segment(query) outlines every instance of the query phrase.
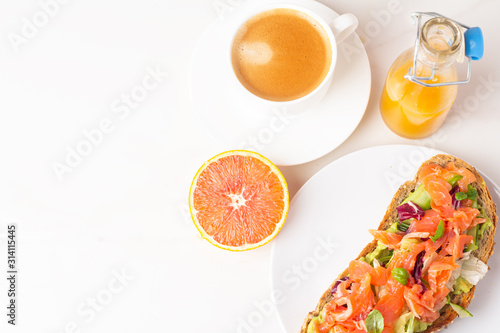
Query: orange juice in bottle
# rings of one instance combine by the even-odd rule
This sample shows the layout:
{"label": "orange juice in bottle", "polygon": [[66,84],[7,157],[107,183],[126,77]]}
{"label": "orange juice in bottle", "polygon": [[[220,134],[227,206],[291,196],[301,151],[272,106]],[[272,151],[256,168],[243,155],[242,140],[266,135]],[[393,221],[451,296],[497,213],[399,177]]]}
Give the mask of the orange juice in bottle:
{"label": "orange juice in bottle", "polygon": [[[405,138],[416,139],[426,137],[437,131],[444,121],[456,98],[458,88],[457,84],[447,85],[438,85],[442,83],[456,82],[458,78],[456,66],[456,60],[463,57],[463,34],[461,29],[454,21],[441,17],[436,17],[427,21],[421,28],[417,42],[418,54],[413,47],[401,54],[392,65],[388,73],[380,102],[380,112],[385,123],[393,132]],[[410,74],[426,84],[434,85],[429,87],[412,81],[407,78]],[[413,57],[417,56],[416,62]]]}

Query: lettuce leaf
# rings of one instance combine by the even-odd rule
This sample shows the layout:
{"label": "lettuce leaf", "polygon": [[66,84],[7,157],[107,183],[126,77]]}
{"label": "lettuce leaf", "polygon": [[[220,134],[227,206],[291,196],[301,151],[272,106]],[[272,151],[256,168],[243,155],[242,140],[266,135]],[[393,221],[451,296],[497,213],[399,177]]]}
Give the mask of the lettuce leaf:
{"label": "lettuce leaf", "polygon": [[474,256],[472,254],[467,261],[466,259],[461,266],[461,271],[460,276],[466,280],[473,285],[476,285],[485,275],[488,271],[488,266],[483,262]]}
{"label": "lettuce leaf", "polygon": [[446,285],[447,288],[453,291],[455,282],[458,277],[461,277],[471,284],[476,285],[484,276],[488,270],[488,266],[480,260],[474,256],[469,253],[471,252],[465,252],[463,258],[456,262],[459,266],[457,269],[453,270],[450,278]]}

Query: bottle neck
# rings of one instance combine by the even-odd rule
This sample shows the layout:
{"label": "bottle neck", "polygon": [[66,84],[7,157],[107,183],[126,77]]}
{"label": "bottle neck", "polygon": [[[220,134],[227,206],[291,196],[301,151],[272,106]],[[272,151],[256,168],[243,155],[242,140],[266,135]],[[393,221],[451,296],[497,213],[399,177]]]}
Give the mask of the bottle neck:
{"label": "bottle neck", "polygon": [[450,66],[455,63],[462,50],[463,42],[463,33],[459,26],[451,20],[441,17],[437,17],[429,20],[423,25],[420,32],[419,51],[418,60],[425,66],[438,69]]}

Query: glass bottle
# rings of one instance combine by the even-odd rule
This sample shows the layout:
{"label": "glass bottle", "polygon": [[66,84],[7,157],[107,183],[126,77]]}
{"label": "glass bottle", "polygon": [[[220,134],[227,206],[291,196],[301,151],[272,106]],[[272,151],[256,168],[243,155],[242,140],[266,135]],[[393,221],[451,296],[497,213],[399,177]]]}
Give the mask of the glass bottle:
{"label": "glass bottle", "polygon": [[[424,138],[436,132],[443,123],[456,98],[458,85],[449,85],[433,87],[426,87],[413,82],[404,77],[414,65],[414,56],[415,50],[413,46],[401,54],[392,65],[388,73],[380,102],[380,111],[385,124],[394,132],[403,137],[413,139]],[[455,22],[443,17],[437,17],[429,20],[422,25],[420,33],[418,58],[415,75],[419,77],[433,77],[423,82],[429,83],[455,82],[458,78],[456,66],[457,59],[463,58],[463,34],[461,29]]]}

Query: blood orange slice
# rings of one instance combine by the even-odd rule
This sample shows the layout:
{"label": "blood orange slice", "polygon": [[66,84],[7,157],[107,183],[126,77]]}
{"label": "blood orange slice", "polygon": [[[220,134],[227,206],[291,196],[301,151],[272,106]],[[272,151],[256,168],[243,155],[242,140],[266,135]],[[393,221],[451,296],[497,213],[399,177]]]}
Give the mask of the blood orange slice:
{"label": "blood orange slice", "polygon": [[273,239],[283,226],[289,208],[289,196],[286,181],[277,167],[265,157],[254,152],[242,150],[234,150],[219,154],[206,162],[198,171],[191,185],[189,201],[191,215],[195,225],[203,237],[215,246],[232,251],[241,251],[253,249],[263,245]]}

